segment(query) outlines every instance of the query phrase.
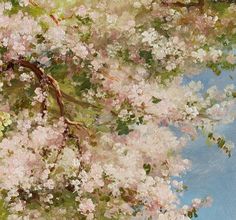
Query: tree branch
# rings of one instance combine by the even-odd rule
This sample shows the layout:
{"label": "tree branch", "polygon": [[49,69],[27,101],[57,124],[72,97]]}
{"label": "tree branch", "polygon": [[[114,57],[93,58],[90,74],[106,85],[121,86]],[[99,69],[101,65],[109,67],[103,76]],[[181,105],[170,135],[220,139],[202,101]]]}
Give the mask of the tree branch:
{"label": "tree branch", "polygon": [[200,11],[203,12],[204,2],[204,0],[198,0],[198,2],[196,3],[191,2],[186,4],[184,3],[179,2],[171,3],[163,3],[164,5],[169,6],[184,7],[186,7],[188,9],[191,7],[195,7],[199,8]]}
{"label": "tree branch", "polygon": [[[21,59],[18,60],[14,60],[8,63],[7,67],[7,71],[9,69],[13,69],[14,65],[18,65],[22,67],[27,68],[33,71],[40,83],[42,88],[44,89],[46,85],[50,86],[54,91],[56,96],[57,103],[59,107],[60,111],[60,115],[64,118],[64,122],[66,123],[67,127],[63,134],[65,139],[67,135],[69,138],[73,138],[72,137],[76,139],[76,143],[79,149],[79,153],[81,157],[83,152],[83,151],[79,143],[80,138],[83,138],[87,136],[91,136],[87,128],[83,125],[81,123],[72,121],[65,117],[65,113],[63,99],[63,95],[61,94],[64,94],[64,96],[69,96],[66,94],[61,92],[58,82],[51,76],[46,74],[35,64],[31,63],[28,61]],[[75,126],[75,127],[79,132],[78,136],[72,134],[68,134],[68,126],[70,125]],[[54,163],[56,164],[57,161],[65,145],[63,144],[59,150],[56,156]],[[55,169],[55,166],[50,169],[51,174]],[[42,107],[44,110],[44,104],[46,107],[46,102],[44,102]],[[83,166],[81,163],[80,170],[81,170]],[[45,111],[43,111],[43,114],[45,114]]]}
{"label": "tree branch", "polygon": [[58,82],[51,76],[46,74],[35,64],[31,63],[28,61],[21,59],[17,60],[14,60],[8,63],[7,68],[8,69],[13,68],[15,64],[29,69],[32,71],[33,71],[40,83],[42,88],[45,88],[45,85],[47,85],[51,87],[55,93],[56,97],[56,100],[59,107],[60,113],[61,116],[64,117],[65,121],[66,124],[75,126],[78,130],[85,130],[88,135],[89,133],[86,127],[80,123],[78,122],[74,122],[70,120],[65,117],[65,112],[64,108],[63,95],[64,94],[64,96],[70,96],[64,93],[61,92]]}
{"label": "tree branch", "polygon": [[[41,89],[44,91],[46,90],[45,88],[45,84],[44,79],[45,81],[44,73],[38,68],[34,65],[29,62],[23,60],[19,60],[17,61],[13,61],[8,64],[7,69],[13,68],[15,64],[17,64],[23,67],[30,69],[32,71],[33,71],[37,78],[40,84]],[[47,111],[46,99],[42,102],[41,111],[41,112],[44,117],[45,113],[46,109]]]}

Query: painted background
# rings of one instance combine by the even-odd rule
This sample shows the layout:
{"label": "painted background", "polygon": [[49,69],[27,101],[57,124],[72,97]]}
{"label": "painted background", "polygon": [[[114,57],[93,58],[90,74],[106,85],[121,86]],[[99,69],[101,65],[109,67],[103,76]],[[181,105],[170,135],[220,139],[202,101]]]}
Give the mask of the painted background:
{"label": "painted background", "polygon": [[[210,195],[213,199],[212,207],[199,210],[199,216],[196,220],[236,220],[236,148],[232,152],[232,156],[230,159],[220,151],[217,147],[213,145],[210,147],[206,144],[206,140],[204,137],[200,137],[186,147],[183,153],[185,157],[192,161],[192,170],[184,176],[184,181],[190,190],[185,192],[182,199],[183,202],[188,203],[194,198],[201,198]],[[219,88],[223,89],[228,84],[233,84],[236,86],[236,78],[230,78],[230,76],[236,76],[235,72],[224,72],[218,77],[209,71],[202,74],[185,79],[186,81],[193,80],[199,80],[204,84],[206,88],[215,85]],[[218,133],[225,136],[227,139],[233,141],[236,147],[236,122],[219,127]]]}

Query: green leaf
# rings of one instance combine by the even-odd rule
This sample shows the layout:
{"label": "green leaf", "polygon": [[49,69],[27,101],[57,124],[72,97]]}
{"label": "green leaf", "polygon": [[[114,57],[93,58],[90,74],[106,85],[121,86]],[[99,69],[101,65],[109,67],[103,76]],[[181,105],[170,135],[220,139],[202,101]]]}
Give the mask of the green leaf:
{"label": "green leaf", "polygon": [[129,134],[130,130],[131,131],[128,126],[126,122],[122,121],[119,119],[117,121],[117,126],[116,130],[118,133],[118,135],[125,135]]}
{"label": "green leaf", "polygon": [[7,50],[7,48],[5,47],[0,47],[0,55],[3,55]]}
{"label": "green leaf", "polygon": [[194,207],[192,210],[188,211],[187,216],[190,218],[197,218],[198,217],[197,212],[197,211]]}
{"label": "green leaf", "polygon": [[88,17],[84,17],[78,16],[76,17],[79,24],[86,25],[91,25],[92,23],[92,19],[90,17],[86,16]]}
{"label": "green leaf", "polygon": [[152,27],[153,26],[156,31],[160,30],[161,28],[161,26],[164,22],[161,20],[157,18],[153,21]]}
{"label": "green leaf", "polygon": [[140,50],[139,54],[141,58],[143,58],[147,64],[152,65],[154,64],[154,59],[153,58],[152,51]]}
{"label": "green leaf", "polygon": [[87,32],[89,33],[84,33],[80,36],[80,40],[83,42],[87,42],[90,38],[91,37],[91,33]]}
{"label": "green leaf", "polygon": [[38,34],[36,35],[37,41],[37,43],[41,44],[42,43],[46,40],[45,39],[43,35],[42,34]]}
{"label": "green leaf", "polygon": [[75,120],[84,124],[88,127],[94,126],[95,125],[95,121],[98,114],[99,113],[95,110],[91,108],[85,108],[78,105],[77,104],[76,109],[77,113],[75,118],[74,118]]}
{"label": "green leaf", "polygon": [[9,12],[8,14],[10,15],[13,14],[17,13],[20,9],[19,1],[17,0],[11,0],[12,8]]}
{"label": "green leaf", "polygon": [[130,54],[128,49],[122,49],[118,51],[117,54],[118,57],[122,58],[122,60],[124,60],[126,62],[130,62],[131,61],[130,58]]}
{"label": "green leaf", "polygon": [[232,64],[228,62],[224,61],[226,62],[222,62],[221,64],[221,68],[225,70],[234,70],[236,66],[236,64]]}
{"label": "green leaf", "polygon": [[153,96],[152,97],[152,103],[156,104],[162,101],[162,99],[157,98]]}
{"label": "green leaf", "polygon": [[138,124],[143,124],[144,122],[144,116],[140,116],[138,119],[138,120],[137,124],[140,125]]}
{"label": "green leaf", "polygon": [[223,138],[219,138],[217,141],[218,146],[219,148],[223,148],[226,142],[225,141]]}
{"label": "green leaf", "polygon": [[101,201],[109,202],[110,201],[110,197],[107,195],[102,195],[100,198]]}
{"label": "green leaf", "polygon": [[144,164],[143,167],[147,175],[151,172],[151,165],[149,164]]}
{"label": "green leaf", "polygon": [[49,69],[49,71],[53,77],[57,80],[60,80],[65,78],[67,74],[67,69],[68,69],[67,65],[62,63],[63,64],[58,64],[52,65]]}
{"label": "green leaf", "polygon": [[6,208],[3,200],[0,200],[0,219],[3,220],[7,220],[8,212]]}
{"label": "green leaf", "polygon": [[226,2],[215,1],[213,2],[208,2],[208,3],[213,10],[218,12],[218,13],[222,15],[223,14],[224,14],[226,10],[230,5],[230,3]]}
{"label": "green leaf", "polygon": [[89,74],[85,72],[82,72],[73,76],[73,79],[77,84],[75,88],[76,90],[76,94],[80,96],[82,92],[82,91],[90,89],[92,87],[92,83],[91,85]]}
{"label": "green leaf", "polygon": [[236,92],[233,92],[232,95],[235,99],[236,97]]}
{"label": "green leaf", "polygon": [[218,76],[221,74],[221,71],[218,64],[216,63],[210,62],[212,63],[208,63],[207,66],[208,67]]}
{"label": "green leaf", "polygon": [[188,211],[188,214],[187,214],[190,219],[191,217],[192,219],[193,215],[191,211]]}
{"label": "green leaf", "polygon": [[19,6],[19,1],[17,0],[11,0],[12,6],[14,7]]}
{"label": "green leaf", "polygon": [[41,15],[45,12],[44,9],[43,9],[39,7],[33,6],[35,7],[31,6],[33,7],[28,7],[25,11],[34,17],[37,17]]}
{"label": "green leaf", "polygon": [[208,136],[209,139],[212,139],[213,137],[213,133],[209,133]]}
{"label": "green leaf", "polygon": [[188,186],[187,185],[183,185],[183,190],[188,190]]}

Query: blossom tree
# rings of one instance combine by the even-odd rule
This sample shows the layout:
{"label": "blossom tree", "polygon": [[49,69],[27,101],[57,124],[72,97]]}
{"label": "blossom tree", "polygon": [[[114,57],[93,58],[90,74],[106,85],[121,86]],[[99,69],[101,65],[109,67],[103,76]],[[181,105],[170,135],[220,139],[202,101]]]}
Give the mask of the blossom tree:
{"label": "blossom tree", "polygon": [[236,40],[236,5],[230,1],[192,0],[60,0],[0,0],[0,103],[0,219],[21,220],[96,219],[100,220],[119,219],[187,220],[197,217],[198,208],[209,205],[211,198],[194,199],[191,204],[181,204],[179,198],[187,187],[180,178],[191,166],[191,162],[181,156],[181,150],[192,140],[201,134],[205,135],[207,140],[218,146],[227,156],[231,155],[232,143],[225,140],[223,136],[215,133],[216,125],[232,122],[234,118],[236,93],[233,85],[229,85],[221,92],[214,86],[204,90],[201,82],[183,83],[183,77],[200,73],[204,68],[210,68],[216,75],[220,75],[223,69],[229,70],[234,69],[236,62],[234,47]]}

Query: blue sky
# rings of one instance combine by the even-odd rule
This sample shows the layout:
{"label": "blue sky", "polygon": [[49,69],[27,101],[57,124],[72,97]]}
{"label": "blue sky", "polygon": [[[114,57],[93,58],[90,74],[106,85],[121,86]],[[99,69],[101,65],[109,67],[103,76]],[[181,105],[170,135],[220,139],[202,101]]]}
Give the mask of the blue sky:
{"label": "blue sky", "polygon": [[[184,183],[189,186],[189,190],[185,192],[182,199],[183,203],[190,203],[193,198],[201,198],[210,195],[214,201],[211,208],[205,208],[200,210],[198,220],[236,220],[236,149],[233,150],[233,154],[231,158],[229,158],[225,155],[215,146],[208,146],[204,137],[200,137],[193,142],[189,143],[189,145],[183,152],[184,157],[190,159],[192,162],[192,170],[184,176]],[[234,84],[236,87],[236,76],[236,72],[224,72],[218,77],[214,75],[210,70],[199,75],[185,79],[186,82],[190,80],[200,80],[205,86],[207,88],[213,85],[217,85],[218,87],[223,89],[227,84]],[[219,127],[218,132],[236,144],[236,122]],[[229,76],[235,77],[233,81]]]}

